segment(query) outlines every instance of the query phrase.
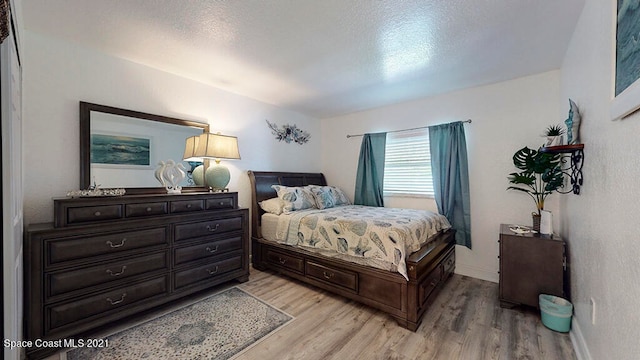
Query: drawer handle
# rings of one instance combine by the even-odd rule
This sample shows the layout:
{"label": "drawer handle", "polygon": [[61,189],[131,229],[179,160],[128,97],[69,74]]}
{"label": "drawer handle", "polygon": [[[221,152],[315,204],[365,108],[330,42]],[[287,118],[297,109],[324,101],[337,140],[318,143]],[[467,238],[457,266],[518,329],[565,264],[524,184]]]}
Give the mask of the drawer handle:
{"label": "drawer handle", "polygon": [[284,265],[285,264],[287,260],[280,257],[279,256],[278,261],[281,265]]}
{"label": "drawer handle", "polygon": [[215,248],[211,249],[210,247],[206,247],[206,251],[210,252],[208,253],[213,253],[217,252],[218,248],[218,245],[216,245]]}
{"label": "drawer handle", "polygon": [[120,272],[114,273],[111,269],[107,269],[106,272],[107,273],[111,276],[118,276],[122,275],[125,271],[127,267],[125,265],[121,268]]}
{"label": "drawer handle", "polygon": [[213,232],[218,230],[220,224],[218,223],[214,226],[216,227],[211,227],[210,225],[206,225],[208,226],[206,227],[209,232]]}
{"label": "drawer handle", "polygon": [[187,204],[186,207],[188,209],[190,209],[192,206],[192,204]]}
{"label": "drawer handle", "polygon": [[128,238],[123,238],[120,244],[115,244],[110,241],[107,241],[106,244],[110,246],[112,248],[118,248],[124,246],[127,239]]}
{"label": "drawer handle", "polygon": [[206,269],[209,274],[209,275],[213,275],[217,273],[218,272],[218,268],[219,268],[217,265],[213,271],[209,269]]}
{"label": "drawer handle", "polygon": [[325,279],[329,280],[333,278],[334,277],[334,273],[328,273],[325,271],[323,271],[323,275]]}
{"label": "drawer handle", "polygon": [[147,207],[145,210],[148,212],[151,212],[152,210],[152,208],[151,207]]}
{"label": "drawer handle", "polygon": [[101,216],[101,212],[99,211],[97,211],[93,214],[97,217]]}
{"label": "drawer handle", "polygon": [[221,201],[219,204],[220,206],[224,206],[225,204],[225,203]]}
{"label": "drawer handle", "polygon": [[105,299],[112,305],[116,305],[123,302],[125,298],[126,294],[127,293],[123,293],[120,299],[115,301],[110,298]]}

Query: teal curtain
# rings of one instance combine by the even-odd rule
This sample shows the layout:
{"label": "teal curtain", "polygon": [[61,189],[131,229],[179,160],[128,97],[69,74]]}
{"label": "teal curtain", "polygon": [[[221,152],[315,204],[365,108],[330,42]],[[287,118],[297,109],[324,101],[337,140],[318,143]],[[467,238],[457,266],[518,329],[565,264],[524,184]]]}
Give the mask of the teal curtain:
{"label": "teal curtain", "polygon": [[470,197],[466,140],[462,121],[429,127],[429,135],[432,171],[433,177],[435,196],[439,212],[447,217],[452,226],[456,231],[456,243],[471,248]]}
{"label": "teal curtain", "polygon": [[380,207],[384,206],[383,199],[383,187],[386,133],[375,133],[373,134],[365,134],[362,141],[359,158],[356,181],[354,203],[358,205],[375,206]]}

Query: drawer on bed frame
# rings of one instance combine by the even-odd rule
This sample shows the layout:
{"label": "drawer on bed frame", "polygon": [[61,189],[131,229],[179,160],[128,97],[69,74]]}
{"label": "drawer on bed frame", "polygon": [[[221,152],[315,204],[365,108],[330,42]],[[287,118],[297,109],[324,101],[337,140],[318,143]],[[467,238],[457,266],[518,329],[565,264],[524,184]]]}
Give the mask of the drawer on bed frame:
{"label": "drawer on bed frame", "polygon": [[354,272],[321,264],[308,259],[307,259],[305,268],[307,277],[309,277],[320,281],[329,283],[354,292],[358,292],[358,274]]}
{"label": "drawer on bed frame", "polygon": [[267,248],[264,254],[264,259],[269,263],[279,267],[294,271],[300,274],[304,274],[304,258],[287,254],[280,252]]}

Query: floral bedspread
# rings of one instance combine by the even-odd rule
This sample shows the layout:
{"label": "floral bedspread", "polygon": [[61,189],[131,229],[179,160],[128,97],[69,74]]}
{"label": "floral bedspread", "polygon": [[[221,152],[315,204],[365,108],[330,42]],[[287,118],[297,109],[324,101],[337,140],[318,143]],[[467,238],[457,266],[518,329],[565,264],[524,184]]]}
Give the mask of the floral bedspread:
{"label": "floral bedspread", "polygon": [[408,279],[405,259],[407,255],[417,250],[438,232],[451,227],[446,217],[430,211],[420,210],[349,205],[320,210],[316,209],[303,210],[279,217],[276,235],[277,242],[285,244],[335,252],[342,258],[359,259],[358,263],[368,264],[376,267],[398,272]]}

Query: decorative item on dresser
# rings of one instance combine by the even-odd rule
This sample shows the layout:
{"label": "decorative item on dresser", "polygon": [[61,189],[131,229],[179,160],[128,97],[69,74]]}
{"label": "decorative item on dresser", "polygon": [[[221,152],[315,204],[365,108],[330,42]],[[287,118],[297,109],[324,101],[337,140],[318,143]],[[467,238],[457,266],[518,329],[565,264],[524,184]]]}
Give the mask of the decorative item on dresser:
{"label": "decorative item on dresser", "polygon": [[385,312],[393,317],[399,325],[413,331],[417,330],[428,307],[455,269],[455,230],[446,230],[435,234],[415,252],[405,255],[407,278],[399,273],[320,254],[300,247],[286,245],[265,239],[266,230],[262,218],[264,212],[258,203],[276,197],[276,192],[271,185],[298,187],[309,185],[327,185],[322,173],[257,172],[250,171],[249,175],[252,187],[252,262],[255,269],[270,269],[293,278],[357,301]]}
{"label": "decorative item on dresser", "polygon": [[565,250],[565,242],[556,235],[542,235],[535,233],[524,227],[502,224],[500,228],[499,251],[499,298],[502,307],[512,307],[518,305],[539,306],[539,294],[546,294],[566,297],[565,290],[566,261]]}
{"label": "decorative item on dresser", "polygon": [[[193,193],[177,195],[138,195],[117,197],[60,199],[54,199],[55,223],[30,225],[25,235],[25,327],[27,340],[46,339],[53,340],[75,338],[88,335],[100,328],[158,306],[231,280],[247,281],[249,273],[249,237],[248,210],[237,207],[237,193]],[[29,358],[40,358],[59,350],[58,348],[27,348]]]}

